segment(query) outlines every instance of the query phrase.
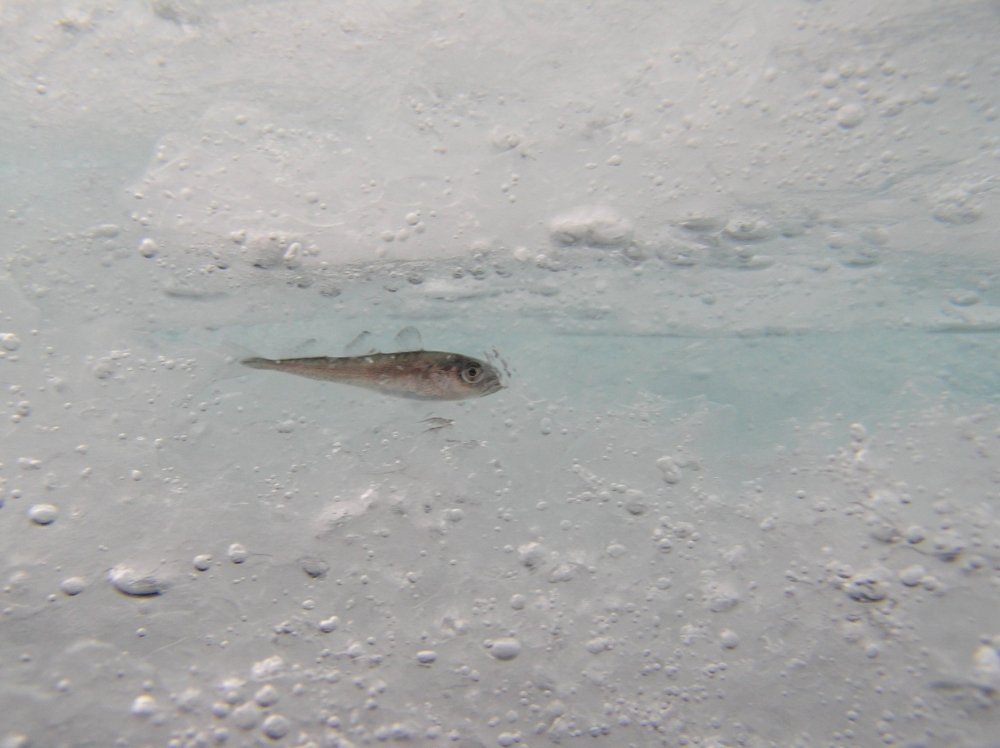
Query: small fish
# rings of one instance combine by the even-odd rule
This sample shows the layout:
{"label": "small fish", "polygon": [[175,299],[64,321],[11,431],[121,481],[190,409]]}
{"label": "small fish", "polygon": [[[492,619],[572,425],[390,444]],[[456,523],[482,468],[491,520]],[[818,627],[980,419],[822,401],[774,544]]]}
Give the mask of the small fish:
{"label": "small fish", "polygon": [[491,394],[503,388],[499,373],[488,363],[460,354],[435,351],[417,350],[393,353],[373,353],[365,355],[344,357],[320,357],[277,359],[254,357],[243,359],[241,363],[251,368],[274,370],[310,378],[359,386],[396,396],[424,400],[456,400],[479,397]]}

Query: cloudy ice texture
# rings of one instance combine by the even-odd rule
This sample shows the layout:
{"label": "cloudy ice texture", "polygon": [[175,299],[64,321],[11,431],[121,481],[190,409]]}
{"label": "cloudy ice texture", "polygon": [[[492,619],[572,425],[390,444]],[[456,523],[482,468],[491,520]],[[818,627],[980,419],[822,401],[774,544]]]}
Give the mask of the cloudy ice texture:
{"label": "cloudy ice texture", "polygon": [[[91,1],[16,0],[0,5],[0,387],[0,697],[0,746],[424,745],[487,746],[992,746],[1000,732],[1000,291],[997,284],[1000,225],[1000,9],[995,2],[736,0],[667,3]],[[428,348],[488,357],[505,371],[507,389],[481,400],[424,404],[238,366],[240,355],[338,355],[363,330],[381,351],[412,324]]]}

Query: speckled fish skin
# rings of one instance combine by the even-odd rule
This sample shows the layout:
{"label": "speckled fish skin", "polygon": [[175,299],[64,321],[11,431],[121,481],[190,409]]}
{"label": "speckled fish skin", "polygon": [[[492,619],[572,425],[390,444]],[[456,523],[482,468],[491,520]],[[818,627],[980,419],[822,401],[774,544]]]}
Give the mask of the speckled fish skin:
{"label": "speckled fish skin", "polygon": [[242,360],[243,364],[252,368],[278,371],[315,379],[359,386],[395,396],[423,400],[457,400],[480,397],[494,393],[503,388],[498,372],[490,364],[461,354],[424,350],[395,353],[373,353],[368,355],[348,357],[319,357],[280,359],[253,357]]}

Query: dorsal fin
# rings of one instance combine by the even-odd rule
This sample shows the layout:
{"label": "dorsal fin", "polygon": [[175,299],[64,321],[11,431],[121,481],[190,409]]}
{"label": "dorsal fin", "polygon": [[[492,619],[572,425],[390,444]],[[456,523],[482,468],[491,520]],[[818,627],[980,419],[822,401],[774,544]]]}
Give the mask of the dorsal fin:
{"label": "dorsal fin", "polygon": [[423,350],[422,339],[420,332],[413,326],[407,326],[400,330],[395,337],[395,348],[397,352],[416,351]]}
{"label": "dorsal fin", "polygon": [[369,331],[361,331],[345,348],[345,354],[349,356],[358,356],[371,354],[377,352],[371,343],[372,335]]}
{"label": "dorsal fin", "polygon": [[[318,341],[316,337],[312,337],[302,341],[293,348],[291,352],[296,357],[302,357],[308,355],[311,348],[315,346]],[[290,355],[283,356],[287,358],[293,357]]]}

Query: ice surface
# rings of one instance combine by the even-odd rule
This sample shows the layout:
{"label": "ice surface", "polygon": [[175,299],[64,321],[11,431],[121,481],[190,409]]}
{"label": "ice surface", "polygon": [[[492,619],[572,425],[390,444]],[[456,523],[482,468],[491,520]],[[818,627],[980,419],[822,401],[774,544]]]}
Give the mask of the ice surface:
{"label": "ice surface", "polygon": [[[0,195],[4,209],[0,274],[0,576],[0,746],[277,745],[988,746],[1000,732],[1000,413],[1000,292],[997,281],[1000,192],[1000,13],[995,2],[810,2],[544,3],[108,2],[19,1],[0,5]],[[242,355],[338,355],[365,330],[361,347],[455,350],[510,368],[508,388],[482,400],[421,405],[309,379],[260,375],[233,364]]]}

